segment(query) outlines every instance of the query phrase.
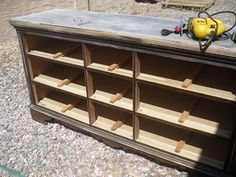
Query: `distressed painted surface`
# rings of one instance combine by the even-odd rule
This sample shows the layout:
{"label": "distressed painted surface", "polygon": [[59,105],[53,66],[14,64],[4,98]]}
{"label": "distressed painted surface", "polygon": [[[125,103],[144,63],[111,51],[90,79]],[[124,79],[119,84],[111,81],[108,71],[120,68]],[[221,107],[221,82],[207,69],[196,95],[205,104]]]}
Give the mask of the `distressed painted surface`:
{"label": "distressed painted surface", "polygon": [[[160,45],[177,48],[184,49],[199,51],[198,42],[190,39],[183,35],[183,36],[172,34],[166,37],[160,35],[160,31],[164,28],[173,29],[179,22],[178,20],[174,20],[154,17],[134,16],[103,13],[94,12],[62,10],[51,10],[20,17],[16,17],[10,20],[10,23],[15,26],[28,27],[32,28],[49,30],[59,32],[79,34],[86,34],[88,35],[102,37],[119,40],[124,40],[144,44]],[[217,54],[229,56],[234,57],[236,56],[236,44],[229,40],[223,41],[217,41],[209,48],[207,52]]]}

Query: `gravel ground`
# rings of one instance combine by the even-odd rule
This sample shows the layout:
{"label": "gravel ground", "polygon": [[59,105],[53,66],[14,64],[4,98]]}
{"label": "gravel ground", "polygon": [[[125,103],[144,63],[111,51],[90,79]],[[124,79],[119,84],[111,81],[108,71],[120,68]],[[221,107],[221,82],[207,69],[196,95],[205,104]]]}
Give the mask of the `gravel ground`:
{"label": "gravel ground", "polygon": [[[0,98],[1,102],[0,111],[0,138],[1,142],[0,149],[0,164],[17,171],[27,176],[47,176],[54,177],[66,176],[70,177],[77,176],[89,177],[93,176],[110,177],[168,177],[185,177],[189,174],[165,167],[134,154],[127,153],[122,150],[116,150],[90,137],[66,128],[62,125],[49,123],[48,125],[43,125],[32,120],[30,114],[28,106],[30,102],[27,88],[19,49],[17,41],[4,42],[0,46]],[[0,176],[9,176],[6,172],[0,170]]]}
{"label": "gravel ground", "polygon": [[[153,176],[158,177],[184,177],[189,175],[187,173],[178,171],[174,169],[162,166],[137,155],[127,153],[121,150],[116,150],[90,137],[66,128],[58,124],[54,124],[42,125],[32,120],[28,109],[29,99],[18,43],[16,40],[15,40],[0,43],[0,125],[0,164],[13,169],[27,176],[47,176],[54,177],[67,176],[71,177],[76,176],[90,176],[113,177],[127,176],[132,177],[149,177]],[[111,1],[94,0],[91,7],[95,11],[101,11],[137,15],[141,15],[158,16],[170,18],[180,18],[181,14],[186,18],[192,16],[196,16],[197,12],[188,10],[186,11],[170,9],[161,9],[158,3],[153,5],[144,3],[136,3],[130,0]],[[9,39],[9,36],[14,38],[15,32],[11,29],[7,25],[8,18],[12,16],[12,12],[3,13],[2,9],[6,8],[0,4],[0,23],[5,31],[0,33],[4,35],[4,39]],[[209,11],[210,13],[221,10],[232,10],[236,11],[236,0],[216,0],[215,4]],[[24,0],[24,2],[29,1],[32,3],[26,7],[30,7],[34,11],[49,9],[48,5],[46,0],[38,1]],[[72,1],[60,6],[56,2],[62,0],[53,0],[58,9],[64,6],[69,9],[73,5]],[[233,19],[226,15],[224,18],[226,22],[232,22]],[[0,176],[8,176],[8,174],[0,169]],[[29,13],[21,10],[21,14],[14,12],[14,16]],[[83,1],[78,8],[85,9],[85,2]],[[32,8],[34,3],[39,6]],[[3,2],[11,2],[11,0]],[[16,9],[20,7],[15,6]]]}

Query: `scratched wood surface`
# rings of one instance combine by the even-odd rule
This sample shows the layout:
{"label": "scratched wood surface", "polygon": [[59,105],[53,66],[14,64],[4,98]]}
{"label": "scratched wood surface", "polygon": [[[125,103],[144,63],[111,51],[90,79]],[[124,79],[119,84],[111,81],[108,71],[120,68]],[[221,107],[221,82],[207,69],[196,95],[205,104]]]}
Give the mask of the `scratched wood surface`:
{"label": "scratched wood surface", "polygon": [[[199,47],[198,42],[190,39],[183,35],[183,36],[172,34],[166,37],[160,35],[161,29],[165,28],[172,29],[179,24],[179,20],[159,18],[155,17],[134,16],[113,14],[96,12],[77,11],[63,10],[57,9],[24,16],[12,18],[10,20],[10,24],[16,27],[25,27],[29,28],[47,30],[55,32],[74,34],[83,34],[88,36],[114,40],[132,42],[145,45],[163,46],[180,49],[195,51],[199,51]],[[236,44],[229,39],[224,41],[216,41],[208,48],[207,53],[223,55],[232,57],[236,59]]]}

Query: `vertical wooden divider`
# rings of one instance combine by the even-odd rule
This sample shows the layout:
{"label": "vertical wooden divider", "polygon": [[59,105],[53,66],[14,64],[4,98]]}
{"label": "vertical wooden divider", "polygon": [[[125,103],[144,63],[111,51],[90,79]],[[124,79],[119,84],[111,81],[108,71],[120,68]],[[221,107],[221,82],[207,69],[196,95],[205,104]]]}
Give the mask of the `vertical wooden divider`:
{"label": "vertical wooden divider", "polygon": [[137,77],[140,73],[140,61],[137,53],[135,52],[133,52],[132,55],[132,61],[133,79],[133,139],[136,140],[138,138],[139,134],[139,119],[136,115],[136,112],[139,107],[140,101],[140,91],[139,86],[137,82]]}
{"label": "vertical wooden divider", "polygon": [[84,63],[84,74],[86,87],[87,97],[87,105],[89,117],[90,126],[91,125],[96,121],[96,114],[95,105],[91,102],[90,98],[93,94],[94,93],[93,86],[93,79],[91,73],[87,70],[87,66],[91,64],[91,52],[89,50],[88,46],[86,44],[82,44],[82,56]]}
{"label": "vertical wooden divider", "polygon": [[28,42],[24,33],[20,32],[17,32],[18,39],[19,41],[20,47],[22,58],[23,65],[27,82],[27,86],[29,91],[30,97],[31,102],[37,104],[38,100],[38,94],[37,96],[35,85],[32,83],[33,75],[31,63],[29,63],[29,59],[27,54],[29,51],[29,47]]}

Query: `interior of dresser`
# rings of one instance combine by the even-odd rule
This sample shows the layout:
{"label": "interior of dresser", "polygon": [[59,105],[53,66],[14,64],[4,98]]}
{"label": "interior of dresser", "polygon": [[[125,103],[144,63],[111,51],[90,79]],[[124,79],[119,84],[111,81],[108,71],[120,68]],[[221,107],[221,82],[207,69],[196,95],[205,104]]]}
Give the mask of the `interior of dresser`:
{"label": "interior of dresser", "polygon": [[92,124],[95,126],[105,130],[119,135],[127,138],[132,139],[133,135],[132,120],[132,115],[129,113],[116,109],[99,104],[95,103],[93,103],[95,108],[95,113],[96,121]]}
{"label": "interior of dresser", "polygon": [[231,104],[223,103],[198,97],[157,87],[147,85],[143,84],[139,84],[140,94],[140,105],[137,111],[139,113],[150,117],[158,121],[169,123],[183,127],[192,129],[197,131],[220,136],[226,138],[231,138],[232,132],[234,127],[235,119],[236,112],[235,105]]}
{"label": "interior of dresser", "polygon": [[133,109],[132,92],[132,81],[127,80],[119,78],[96,73],[94,72],[90,72],[92,80],[93,86],[93,94],[90,98],[94,99],[95,100],[114,105],[122,108],[131,110]]}
{"label": "interior of dresser", "polygon": [[[236,72],[232,70],[213,66],[205,65],[184,61],[175,60],[147,54],[137,53],[137,59],[133,52],[109,47],[84,44],[58,39],[26,34],[25,36],[30,54],[28,58],[30,69],[31,78],[33,81],[37,105],[64,115],[76,120],[89,124],[89,121],[93,126],[130,139],[134,139],[142,143],[155,148],[160,149],[193,161],[200,162],[223,170],[226,158],[229,148],[229,143],[235,123],[235,118],[236,112],[235,105],[221,102],[221,99],[232,101],[236,101],[235,94],[236,82],[232,82],[231,78],[235,78]],[[138,74],[140,68],[140,73],[137,78],[137,89],[132,79],[112,75],[111,73],[133,78],[133,67]],[[138,107],[135,120],[133,120],[134,112],[133,99],[138,102]],[[132,61],[134,59],[140,60],[140,67],[134,68]],[[75,64],[83,66],[82,53],[82,49],[84,54],[83,56],[86,62],[86,67],[72,66]],[[202,94],[207,96],[221,98],[216,100],[208,97],[202,97]],[[151,86],[145,81],[154,82],[157,86]],[[88,110],[93,113],[92,108],[95,114],[89,117]],[[133,90],[141,92],[133,94]],[[139,98],[132,98],[134,94]],[[68,66],[64,63],[74,64]],[[133,138],[133,128],[134,130],[135,138]],[[91,107],[87,108],[87,102]],[[139,123],[135,124],[137,118]],[[51,61],[56,60],[61,62]]]}
{"label": "interior of dresser", "polygon": [[89,118],[87,108],[87,104],[86,99],[79,97],[72,96],[68,94],[60,92],[45,86],[35,84],[35,89],[37,97],[37,101],[36,99],[38,105],[48,109],[67,116],[85,123],[89,124]]}
{"label": "interior of dresser", "polygon": [[138,53],[138,59],[140,62],[140,74],[137,79],[139,79],[156,83],[158,84],[176,88],[210,96],[231,101],[236,101],[236,88],[236,82],[232,82],[231,78],[236,78],[236,70],[230,69],[203,64],[190,62],[171,59],[152,55]]}
{"label": "interior of dresser", "polygon": [[229,146],[229,140],[216,137],[212,137],[210,138],[201,134],[198,134],[181,129],[163,124],[146,118],[139,117],[140,125],[139,137],[137,141],[148,145],[174,154],[188,159],[206,164],[218,168],[223,169]]}
{"label": "interior of dresser", "polygon": [[71,67],[60,64],[50,62],[42,60],[31,58],[30,60],[30,64],[32,68],[31,72],[32,74],[32,79],[36,82],[53,87],[67,91],[76,94],[86,97],[86,89],[84,77],[84,71],[81,69]]}
{"label": "interior of dresser", "polygon": [[106,71],[107,72],[111,72],[122,75],[130,77],[132,77],[132,52],[109,47],[100,46],[90,45],[86,45],[90,54],[90,63],[88,66],[88,68],[92,68],[98,70]]}
{"label": "interior of dresser", "polygon": [[82,44],[77,42],[70,41],[59,39],[40,36],[28,34],[25,34],[25,39],[28,45],[27,44],[28,50],[30,55],[47,58],[50,59],[60,61],[77,65],[83,65],[82,54]]}

